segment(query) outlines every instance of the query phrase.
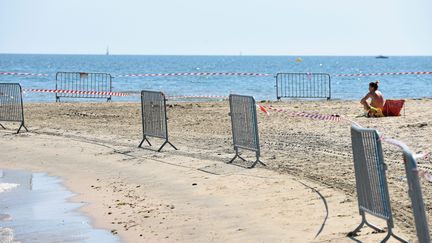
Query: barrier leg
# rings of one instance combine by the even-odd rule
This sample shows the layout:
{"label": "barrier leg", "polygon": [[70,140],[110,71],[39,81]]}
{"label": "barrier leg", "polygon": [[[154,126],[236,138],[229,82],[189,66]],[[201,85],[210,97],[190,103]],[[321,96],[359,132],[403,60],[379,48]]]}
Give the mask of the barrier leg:
{"label": "barrier leg", "polygon": [[[235,156],[228,162],[226,163],[230,164],[234,162],[233,161],[237,158],[241,159],[243,161],[247,161],[247,160],[240,156],[238,152],[238,151],[237,147],[235,150],[236,152]],[[266,164],[262,162],[259,158],[259,156],[257,153],[256,160],[250,167],[247,167],[250,169],[255,167],[258,163],[264,166],[266,166]]]}
{"label": "barrier leg", "polygon": [[159,153],[166,144],[170,144],[175,150],[178,150],[172,143],[167,140],[166,140],[158,150]]}
{"label": "barrier leg", "polygon": [[353,237],[356,236],[356,235],[365,224],[366,222],[365,216],[363,211],[361,214],[362,216],[362,220],[358,227],[357,228],[350,232],[348,234],[349,237]]}
{"label": "barrier leg", "polygon": [[245,159],[240,156],[238,152],[238,148],[235,148],[235,152],[236,152],[235,156],[228,162],[227,163],[229,164],[233,162],[236,158],[239,158],[243,161],[247,161]]}
{"label": "barrier leg", "polygon": [[[362,212],[362,220],[360,224],[355,230],[351,231],[348,235],[350,237],[355,237],[356,235],[360,230],[362,228],[366,225],[367,226],[375,230],[380,233],[384,233],[385,231],[382,229],[370,223],[366,220],[365,214],[366,213]],[[381,241],[382,243],[387,242],[390,238],[392,236],[397,240],[404,243],[407,243],[407,241],[396,235],[394,233],[390,224],[387,221],[388,232],[385,238]]]}
{"label": "barrier leg", "polygon": [[264,166],[266,166],[266,164],[262,162],[259,158],[259,156],[257,153],[256,157],[256,161],[248,168],[254,168],[258,163]]}
{"label": "barrier leg", "polygon": [[365,219],[365,223],[366,225],[380,233],[384,233],[386,231],[370,223]]}
{"label": "barrier leg", "polygon": [[17,132],[18,135],[22,127],[24,127],[27,132],[28,132],[28,130],[24,124],[25,123],[21,123],[21,124]]}
{"label": "barrier leg", "polygon": [[240,157],[236,154],[229,162],[226,163],[230,164],[238,157]]}
{"label": "barrier leg", "polygon": [[171,142],[167,141],[169,145],[170,144],[175,150],[178,150]]}
{"label": "barrier leg", "polygon": [[150,142],[149,141],[145,135],[143,139],[141,142],[138,147],[142,147],[143,142],[146,141],[150,147],[151,146],[152,146]]}
{"label": "barrier leg", "polygon": [[390,238],[392,236],[397,240],[400,242],[407,243],[409,242],[404,239],[394,234],[393,230],[390,224],[388,223],[387,222],[388,228],[388,233],[385,238],[381,241],[382,243],[387,242]]}
{"label": "barrier leg", "polygon": [[1,123],[0,126],[1,127],[4,129],[6,129]]}

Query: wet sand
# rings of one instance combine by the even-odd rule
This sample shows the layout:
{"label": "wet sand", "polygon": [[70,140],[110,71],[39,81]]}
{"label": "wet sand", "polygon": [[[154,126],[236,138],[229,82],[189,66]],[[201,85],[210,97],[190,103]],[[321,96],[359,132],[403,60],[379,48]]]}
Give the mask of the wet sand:
{"label": "wet sand", "polygon": [[[140,105],[133,103],[92,103],[26,104],[25,112],[29,133],[16,135],[10,130],[0,132],[1,167],[20,168],[46,172],[64,178],[66,185],[79,195],[73,200],[90,202],[83,210],[93,218],[97,226],[107,228],[127,242],[177,241],[182,242],[222,241],[237,242],[284,242],[288,241],[305,242],[351,242],[345,235],[360,222],[356,201],[349,124],[291,117],[282,113],[273,113],[268,117],[259,112],[259,124],[263,159],[269,167],[249,170],[239,166],[225,164],[233,155],[231,134],[227,101],[219,102],[171,104],[168,108],[170,139],[180,150],[176,151],[167,146],[161,154],[154,151],[162,141],[151,139],[156,147],[140,149],[136,147],[142,139]],[[374,127],[387,136],[405,141],[416,152],[430,150],[432,128],[430,122],[432,100],[408,100],[406,108],[407,116],[376,119],[356,117],[362,113],[358,102],[334,101],[288,102],[271,103],[274,107],[283,108],[289,111],[345,115],[366,127]],[[401,155],[397,150],[389,145],[384,145],[386,163],[389,167],[388,177],[397,230],[406,239],[415,239]],[[366,227],[357,238],[366,242],[377,241],[383,238],[385,234],[376,234]],[[427,206],[432,195],[428,184],[422,182]],[[316,191],[324,197],[328,207],[328,216],[325,226],[316,239],[315,235],[319,232],[326,217],[325,203]],[[430,169],[430,160],[419,161],[424,169]],[[245,153],[245,157],[253,159],[253,154]],[[377,224],[384,226],[378,219]]]}

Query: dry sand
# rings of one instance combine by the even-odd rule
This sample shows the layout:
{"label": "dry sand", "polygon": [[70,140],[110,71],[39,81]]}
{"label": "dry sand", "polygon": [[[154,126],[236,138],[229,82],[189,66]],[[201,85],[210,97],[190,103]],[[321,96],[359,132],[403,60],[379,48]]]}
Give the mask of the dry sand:
{"label": "dry sand", "polygon": [[[74,200],[89,202],[82,210],[93,218],[96,226],[111,230],[127,242],[352,242],[345,235],[360,223],[356,200],[349,125],[341,122],[332,122],[290,117],[282,113],[273,113],[268,117],[259,112],[259,123],[263,159],[268,168],[245,169],[242,163],[238,166],[225,164],[233,155],[232,143],[227,101],[218,102],[170,104],[168,109],[170,140],[180,149],[176,151],[167,146],[161,154],[155,151],[162,141],[151,139],[155,147],[142,149],[136,147],[142,138],[140,104],[132,103],[71,103],[25,104],[26,122],[30,132],[15,135],[12,130],[0,130],[0,167],[26,169],[46,172],[64,179],[67,187],[79,194]],[[408,100],[406,107],[407,116],[375,119],[357,117],[361,112],[358,102],[334,101],[312,101],[274,102],[273,106],[291,111],[317,112],[323,114],[343,114],[364,126],[376,128],[385,135],[406,142],[415,152],[430,151],[432,142],[431,106],[432,100]],[[408,239],[415,239],[415,235],[401,156],[397,149],[385,144],[385,158],[389,168],[388,177],[397,233]],[[357,239],[367,242],[377,242],[385,236],[365,228]],[[429,215],[432,211],[429,201],[432,195],[430,185],[423,181],[424,194]],[[430,169],[430,160],[421,160],[422,169]],[[315,238],[326,218],[326,203],[328,207],[328,217],[320,234]],[[380,226],[386,225],[380,220],[373,220]],[[253,159],[253,154],[245,153],[246,158]],[[9,129],[17,125],[6,124]]]}

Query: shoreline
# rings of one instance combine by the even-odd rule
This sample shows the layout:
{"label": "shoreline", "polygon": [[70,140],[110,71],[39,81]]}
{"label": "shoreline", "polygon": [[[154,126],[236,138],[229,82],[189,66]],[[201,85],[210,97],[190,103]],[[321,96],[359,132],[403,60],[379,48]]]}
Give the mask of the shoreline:
{"label": "shoreline", "polygon": [[81,202],[71,200],[76,194],[68,190],[59,176],[50,176],[45,173],[13,169],[2,169],[4,176],[0,178],[1,182],[9,182],[20,183],[14,188],[2,193],[1,204],[1,216],[0,221],[4,227],[0,228],[2,232],[1,237],[6,242],[25,242],[29,241],[36,242],[58,241],[87,242],[94,242],[98,241],[109,242],[119,242],[118,238],[114,236],[108,231],[93,227],[92,221],[79,209],[85,205]]}
{"label": "shoreline", "polygon": [[[4,148],[10,161],[2,164],[27,169],[32,168],[61,177],[67,187],[79,194],[75,200],[92,202],[81,209],[94,220],[95,226],[110,229],[113,225],[108,210],[99,206],[105,204],[111,206],[113,213],[132,215],[133,208],[124,209],[128,204],[118,206],[117,199],[105,201],[95,196],[95,187],[102,187],[98,192],[107,195],[103,190],[119,194],[118,190],[130,190],[132,195],[150,201],[149,205],[172,205],[175,201],[174,209],[161,209],[160,215],[170,215],[178,220],[157,218],[162,224],[179,225],[179,219],[185,219],[175,209],[185,204],[181,196],[167,196],[172,189],[189,191],[195,177],[213,182],[206,185],[210,192],[225,200],[232,200],[249,191],[252,185],[260,187],[256,180],[264,180],[261,190],[276,193],[260,196],[261,200],[275,200],[272,210],[264,206],[250,212],[245,208],[235,205],[252,215],[280,210],[288,201],[280,202],[272,183],[261,177],[277,177],[278,183],[286,185],[280,191],[296,184],[296,200],[319,197],[306,192],[311,191],[295,182],[304,180],[320,190],[329,202],[330,218],[318,240],[336,241],[360,222],[360,218],[357,214],[356,199],[353,193],[353,179],[348,126],[335,123],[290,117],[283,114],[271,113],[269,118],[259,112],[259,123],[263,157],[270,169],[241,170],[238,166],[224,165],[233,153],[231,141],[227,102],[210,102],[176,103],[168,109],[170,137],[174,144],[179,147],[179,152],[168,149],[159,154],[148,148],[136,149],[141,138],[140,103],[61,103],[25,104],[26,121],[30,132],[17,135],[11,134],[11,130],[0,130],[0,143],[7,147],[27,150],[23,155]],[[422,112],[432,101],[428,100],[408,100],[406,108],[409,116],[379,119],[368,119],[354,116],[361,111],[356,102],[323,101],[272,102],[272,105],[292,111],[318,111],[324,114],[342,113],[367,126],[376,127],[386,135],[400,139],[418,151],[427,149],[431,141],[426,135],[431,130],[430,111]],[[415,237],[412,230],[404,226],[400,220],[410,220],[409,212],[404,209],[407,196],[399,179],[403,168],[392,162],[400,160],[395,149],[385,147],[385,158],[389,165],[389,186],[397,186],[390,189],[392,199],[400,199],[399,205],[392,204],[398,231],[404,236]],[[144,221],[139,221],[138,226],[117,231],[123,241],[143,240],[135,234],[130,233],[135,228],[149,225]],[[202,240],[209,239],[204,229],[208,222],[194,221],[195,225],[202,226],[200,233],[193,236]],[[366,228],[358,239],[380,240],[381,234],[371,234]],[[229,228],[217,225],[230,241],[244,235],[227,231]],[[304,228],[289,232],[292,236],[313,235],[312,230]],[[185,237],[188,226],[177,231],[170,228],[170,236]],[[216,217],[215,210],[224,205],[212,205],[207,201],[209,208],[200,208]],[[274,227],[284,229],[276,213],[271,221]],[[322,225],[322,216],[306,220],[310,224]],[[150,232],[144,232],[148,239],[168,241],[164,238],[159,238]],[[173,175],[181,175],[186,177],[169,186]],[[324,209],[320,200],[311,207],[321,213]],[[202,213],[186,207],[189,216]],[[425,200],[432,192],[423,185]],[[239,183],[240,190],[231,187],[233,180]],[[212,196],[205,189],[200,195],[205,198]],[[75,168],[66,162],[76,163],[83,168]],[[298,210],[284,212],[289,217]],[[134,201],[140,207],[145,207],[145,203]],[[194,195],[186,199],[192,201],[197,200]],[[160,173],[147,172],[148,167]],[[336,229],[339,222],[343,222],[343,227]],[[37,159],[46,163],[35,165]],[[68,174],[65,169],[71,170],[75,175]],[[62,157],[62,162],[51,161]],[[201,168],[215,174],[204,173]],[[95,179],[107,180],[103,184]],[[346,210],[341,213],[342,217],[337,216],[340,210]],[[55,151],[65,151],[63,156]],[[18,161],[17,156],[28,162]],[[140,191],[146,185],[147,191]],[[285,232],[280,235],[288,237]],[[335,165],[339,170],[334,172]],[[267,233],[276,229],[268,229]],[[155,181],[160,182],[150,186]],[[197,238],[187,238],[192,241]]]}

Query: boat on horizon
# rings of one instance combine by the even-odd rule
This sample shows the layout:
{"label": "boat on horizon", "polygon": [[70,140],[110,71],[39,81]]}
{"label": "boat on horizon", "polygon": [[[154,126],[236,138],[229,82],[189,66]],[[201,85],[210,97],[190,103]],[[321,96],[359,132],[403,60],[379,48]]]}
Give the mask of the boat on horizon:
{"label": "boat on horizon", "polygon": [[378,59],[386,59],[390,58],[387,56],[379,55],[375,57]]}

